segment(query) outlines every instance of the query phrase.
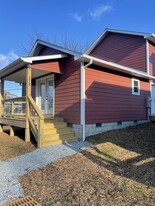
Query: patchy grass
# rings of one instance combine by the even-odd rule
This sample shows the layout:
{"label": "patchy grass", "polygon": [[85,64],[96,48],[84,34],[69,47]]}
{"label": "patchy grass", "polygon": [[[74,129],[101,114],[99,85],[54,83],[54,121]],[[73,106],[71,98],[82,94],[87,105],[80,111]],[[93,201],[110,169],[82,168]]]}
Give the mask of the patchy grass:
{"label": "patchy grass", "polygon": [[10,137],[8,134],[4,133],[0,133],[0,160],[3,161],[13,157],[18,156],[24,154],[28,152],[30,152],[36,149],[35,146],[30,143],[25,143],[23,140],[16,136],[14,137]]}
{"label": "patchy grass", "polygon": [[155,124],[145,124],[138,126],[109,132],[88,138],[92,142],[96,144],[96,147],[85,150],[70,157],[65,158],[48,165],[44,168],[33,171],[20,178],[20,182],[22,183],[24,190],[27,195],[32,195],[41,205],[58,206],[62,205],[65,206],[108,206],[145,206],[143,205],[151,206],[155,205]]}

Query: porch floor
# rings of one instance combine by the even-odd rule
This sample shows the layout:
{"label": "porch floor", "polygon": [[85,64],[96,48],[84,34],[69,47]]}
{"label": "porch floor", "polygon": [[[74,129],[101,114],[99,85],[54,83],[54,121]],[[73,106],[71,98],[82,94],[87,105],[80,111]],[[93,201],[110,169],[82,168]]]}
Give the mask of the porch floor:
{"label": "porch floor", "polygon": [[14,118],[8,117],[0,117],[0,124],[2,125],[6,125],[22,128],[26,128],[26,122],[25,117],[18,117]]}

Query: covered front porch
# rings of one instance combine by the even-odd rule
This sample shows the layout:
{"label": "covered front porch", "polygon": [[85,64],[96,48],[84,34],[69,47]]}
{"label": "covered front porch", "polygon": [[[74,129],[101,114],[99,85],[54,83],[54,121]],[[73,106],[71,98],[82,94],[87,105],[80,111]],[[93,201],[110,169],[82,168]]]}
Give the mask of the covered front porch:
{"label": "covered front porch", "polygon": [[[60,61],[68,56],[65,54],[59,54],[55,55],[43,56],[20,58],[0,71],[0,77],[1,80],[0,85],[0,102],[1,100],[0,109],[0,133],[7,127],[10,131],[10,136],[14,136],[14,128],[17,127],[25,129],[25,141],[28,142],[30,141],[31,132],[36,140],[38,147],[42,147],[50,145],[59,144],[70,141],[74,141],[78,139],[74,137],[74,133],[68,128],[66,123],[63,118],[58,118],[54,117],[54,75],[62,75],[61,70],[62,61]],[[4,93],[5,95],[5,90],[4,85],[5,81],[11,81],[22,84],[22,96],[20,97],[6,99]]]}

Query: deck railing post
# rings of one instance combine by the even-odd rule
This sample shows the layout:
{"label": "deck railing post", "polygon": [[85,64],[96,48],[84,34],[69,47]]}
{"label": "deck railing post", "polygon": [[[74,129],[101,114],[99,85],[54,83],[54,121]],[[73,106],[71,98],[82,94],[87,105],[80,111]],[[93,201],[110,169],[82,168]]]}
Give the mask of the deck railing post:
{"label": "deck railing post", "polygon": [[42,142],[44,130],[44,120],[39,119],[38,130],[38,147],[41,148],[42,146]]}
{"label": "deck railing post", "polygon": [[1,79],[0,86],[0,115],[2,118],[4,111],[4,105],[3,101],[4,99],[4,80]]}
{"label": "deck railing post", "polygon": [[11,117],[13,117],[14,113],[14,101],[12,101],[11,104]]}
{"label": "deck railing post", "polygon": [[28,97],[31,96],[31,65],[27,65],[26,72],[26,122],[25,137],[25,141],[28,142],[30,141],[30,129],[29,120],[30,108],[29,101]]}

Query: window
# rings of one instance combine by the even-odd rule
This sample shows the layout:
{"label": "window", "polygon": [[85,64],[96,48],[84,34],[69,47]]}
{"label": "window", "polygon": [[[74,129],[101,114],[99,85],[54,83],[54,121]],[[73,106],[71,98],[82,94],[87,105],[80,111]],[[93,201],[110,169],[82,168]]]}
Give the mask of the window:
{"label": "window", "polygon": [[120,122],[119,120],[117,123],[117,126],[121,126],[122,124],[121,120]]}
{"label": "window", "polygon": [[103,125],[100,123],[96,123],[96,127],[101,127]]}
{"label": "window", "polygon": [[132,79],[132,94],[135,95],[140,95],[140,80],[136,79]]}
{"label": "window", "polygon": [[73,128],[73,124],[71,123],[67,123],[67,126],[71,128]]}

